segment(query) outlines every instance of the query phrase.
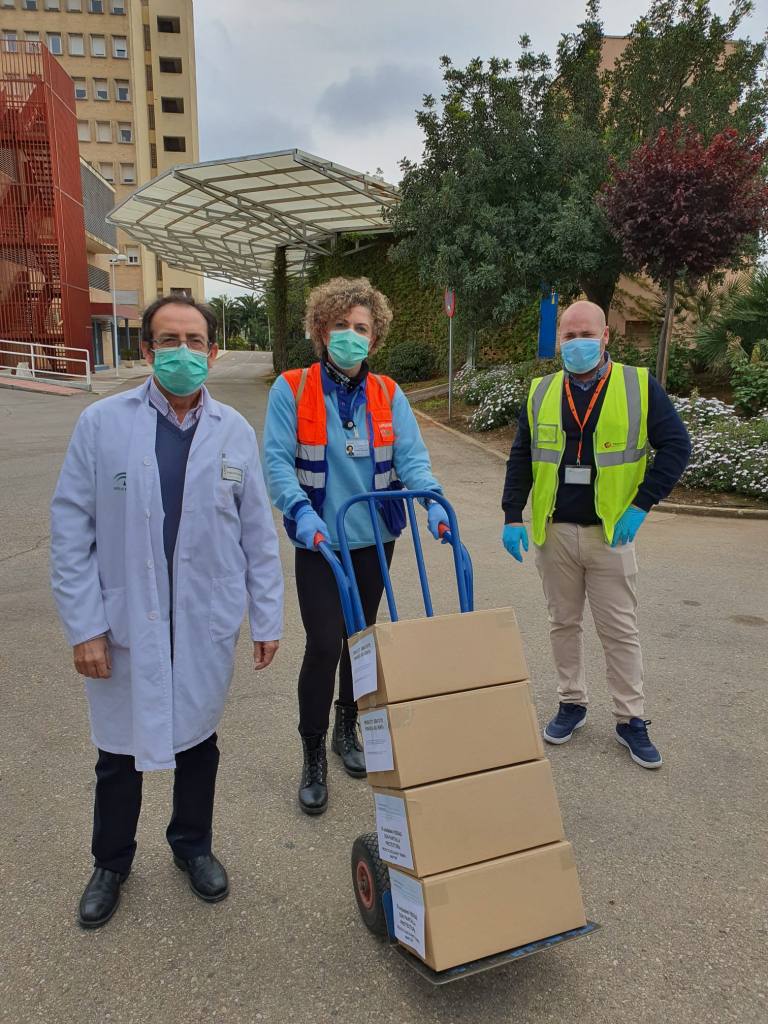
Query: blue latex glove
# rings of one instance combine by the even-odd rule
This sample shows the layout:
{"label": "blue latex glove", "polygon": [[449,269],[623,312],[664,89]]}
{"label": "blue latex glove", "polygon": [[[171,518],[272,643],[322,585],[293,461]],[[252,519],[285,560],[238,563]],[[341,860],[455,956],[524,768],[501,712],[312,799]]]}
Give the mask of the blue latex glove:
{"label": "blue latex glove", "polygon": [[443,507],[435,501],[428,508],[428,529],[435,539],[441,539],[443,543],[447,543],[449,534],[444,533],[441,538],[439,531],[439,526],[444,523],[447,528],[449,525],[449,521],[447,513]]}
{"label": "blue latex glove", "polygon": [[521,550],[521,545],[526,553],[529,549],[529,541],[526,527],[522,525],[516,525],[508,524],[504,526],[502,537],[503,544],[508,553],[519,562],[523,562],[523,556]]}
{"label": "blue latex glove", "polygon": [[319,531],[328,541],[330,534],[327,526],[311,507],[307,506],[300,510],[296,518],[296,538],[306,549],[315,550],[315,536]]}
{"label": "blue latex glove", "polygon": [[632,505],[630,505],[620,518],[615,528],[613,540],[611,546],[624,545],[633,541],[639,529],[647,515],[647,512]]}

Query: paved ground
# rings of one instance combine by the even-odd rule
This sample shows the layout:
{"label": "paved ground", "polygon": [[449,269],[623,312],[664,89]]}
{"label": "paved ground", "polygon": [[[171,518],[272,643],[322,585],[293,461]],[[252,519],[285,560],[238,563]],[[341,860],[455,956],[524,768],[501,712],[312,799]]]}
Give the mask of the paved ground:
{"label": "paved ground", "polygon": [[[358,1021],[406,1024],[605,1023],[637,1019],[646,1024],[757,1024],[767,1019],[766,937],[768,759],[763,721],[768,653],[767,524],[653,515],[641,532],[641,595],[652,731],[668,762],[656,775],[635,767],[612,738],[598,646],[590,629],[588,652],[595,679],[590,723],[570,746],[551,752],[568,835],[575,845],[589,915],[604,926],[595,936],[484,976],[433,991],[360,925],[351,890],[348,860],[352,839],[374,819],[368,788],[331,766],[332,803],[327,815],[312,821],[298,812],[294,798],[299,759],[294,690],[302,648],[289,553],[285,547],[288,600],[285,642],[273,672],[255,679],[243,636],[232,697],[223,725],[216,849],[231,871],[232,896],[220,906],[205,906],[193,897],[169,859],[163,836],[169,803],[169,774],[147,776],[139,854],[117,917],[100,933],[82,933],[74,924],[74,907],[89,873],[88,846],[93,764],[82,689],[57,624],[47,584],[48,503],[68,436],[88,397],[65,398],[0,391],[0,648],[3,737],[0,782],[3,822],[0,856],[0,1020],[54,1024],[165,1024]],[[438,475],[456,503],[475,562],[478,606],[515,605],[525,637],[541,719],[554,705],[543,602],[533,563],[515,564],[500,549],[498,502],[504,468],[495,459],[430,426],[425,431]],[[260,426],[266,401],[257,359],[231,354],[215,367],[211,389]],[[452,607],[446,550],[429,546],[442,610]],[[418,611],[406,582],[409,561],[403,543],[396,559],[405,614]]]}

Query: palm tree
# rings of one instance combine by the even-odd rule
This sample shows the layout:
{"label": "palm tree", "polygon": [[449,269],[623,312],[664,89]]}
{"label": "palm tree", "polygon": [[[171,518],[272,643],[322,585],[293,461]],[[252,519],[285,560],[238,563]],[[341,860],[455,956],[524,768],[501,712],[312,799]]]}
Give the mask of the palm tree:
{"label": "palm tree", "polygon": [[270,334],[267,310],[264,295],[251,294],[238,297],[235,301],[237,305],[240,325],[247,340],[261,350],[269,350]]}
{"label": "palm tree", "polygon": [[218,338],[226,349],[226,339],[234,337],[240,329],[239,314],[239,308],[237,304],[237,300],[225,295],[221,295],[208,300],[208,305],[216,316],[219,327]]}
{"label": "palm tree", "polygon": [[701,323],[694,337],[697,348],[710,369],[714,371],[725,371],[737,364],[750,361],[755,362],[768,358],[768,269],[760,268],[754,272],[741,274],[724,292],[719,308],[708,318]]}

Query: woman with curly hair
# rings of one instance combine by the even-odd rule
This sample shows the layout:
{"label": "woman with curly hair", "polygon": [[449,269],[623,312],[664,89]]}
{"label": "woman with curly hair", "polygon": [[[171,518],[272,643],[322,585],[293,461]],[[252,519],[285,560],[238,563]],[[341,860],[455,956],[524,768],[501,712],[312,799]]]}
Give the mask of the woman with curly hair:
{"label": "woman with curly hair", "polygon": [[[305,323],[319,360],[308,369],[287,371],[272,385],[264,432],[264,453],[272,502],[283,514],[285,528],[295,547],[295,576],[301,615],[306,634],[306,647],[298,682],[299,728],[305,754],[298,799],[306,814],[323,814],[328,802],[326,738],[339,663],[339,690],[331,745],[350,777],[365,778],[365,762],[357,730],[357,716],[343,615],[332,570],[315,547],[315,536],[321,533],[337,551],[336,512],[347,499],[358,493],[404,487],[442,492],[433,475],[428,454],[409,403],[393,379],[370,372],[366,359],[382,346],[393,316],[388,300],[365,279],[335,278],[312,290],[308,300]],[[374,624],[384,589],[368,507],[363,502],[350,508],[345,521],[361,600],[368,624]],[[378,513],[388,564],[392,557],[395,540],[406,524],[401,502],[381,504]],[[439,524],[448,521],[442,507],[433,501],[428,508],[428,527],[437,539]]]}

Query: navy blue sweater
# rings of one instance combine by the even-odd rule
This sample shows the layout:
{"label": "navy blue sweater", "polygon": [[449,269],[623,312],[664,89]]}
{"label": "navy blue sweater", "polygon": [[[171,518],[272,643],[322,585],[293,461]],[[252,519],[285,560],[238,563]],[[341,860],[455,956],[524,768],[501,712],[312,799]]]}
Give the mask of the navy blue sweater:
{"label": "navy blue sweater", "polygon": [[159,412],[157,418],[155,449],[159,472],[162,502],[164,512],[163,535],[164,549],[168,567],[169,579],[172,579],[172,570],[174,553],[181,515],[187,463],[192,442],[198,423],[184,432]]}
{"label": "navy blue sweater", "polygon": [[[632,503],[646,512],[669,494],[683,473],[690,457],[691,445],[687,430],[663,388],[654,377],[649,376],[648,439],[656,454]],[[572,414],[563,388],[562,421],[566,437],[566,450],[559,469],[559,483],[553,521],[598,526],[600,522],[595,510],[594,489],[595,474],[593,441],[595,428],[605,397],[604,388],[585,428],[581,464],[592,466],[592,485],[566,484],[564,480],[565,466],[576,464],[580,432]],[[519,523],[533,483],[530,429],[525,405],[519,417],[517,433],[508,460],[502,503],[506,523]],[[571,390],[577,412],[582,421],[594,391],[597,381],[587,390],[572,385]]]}

